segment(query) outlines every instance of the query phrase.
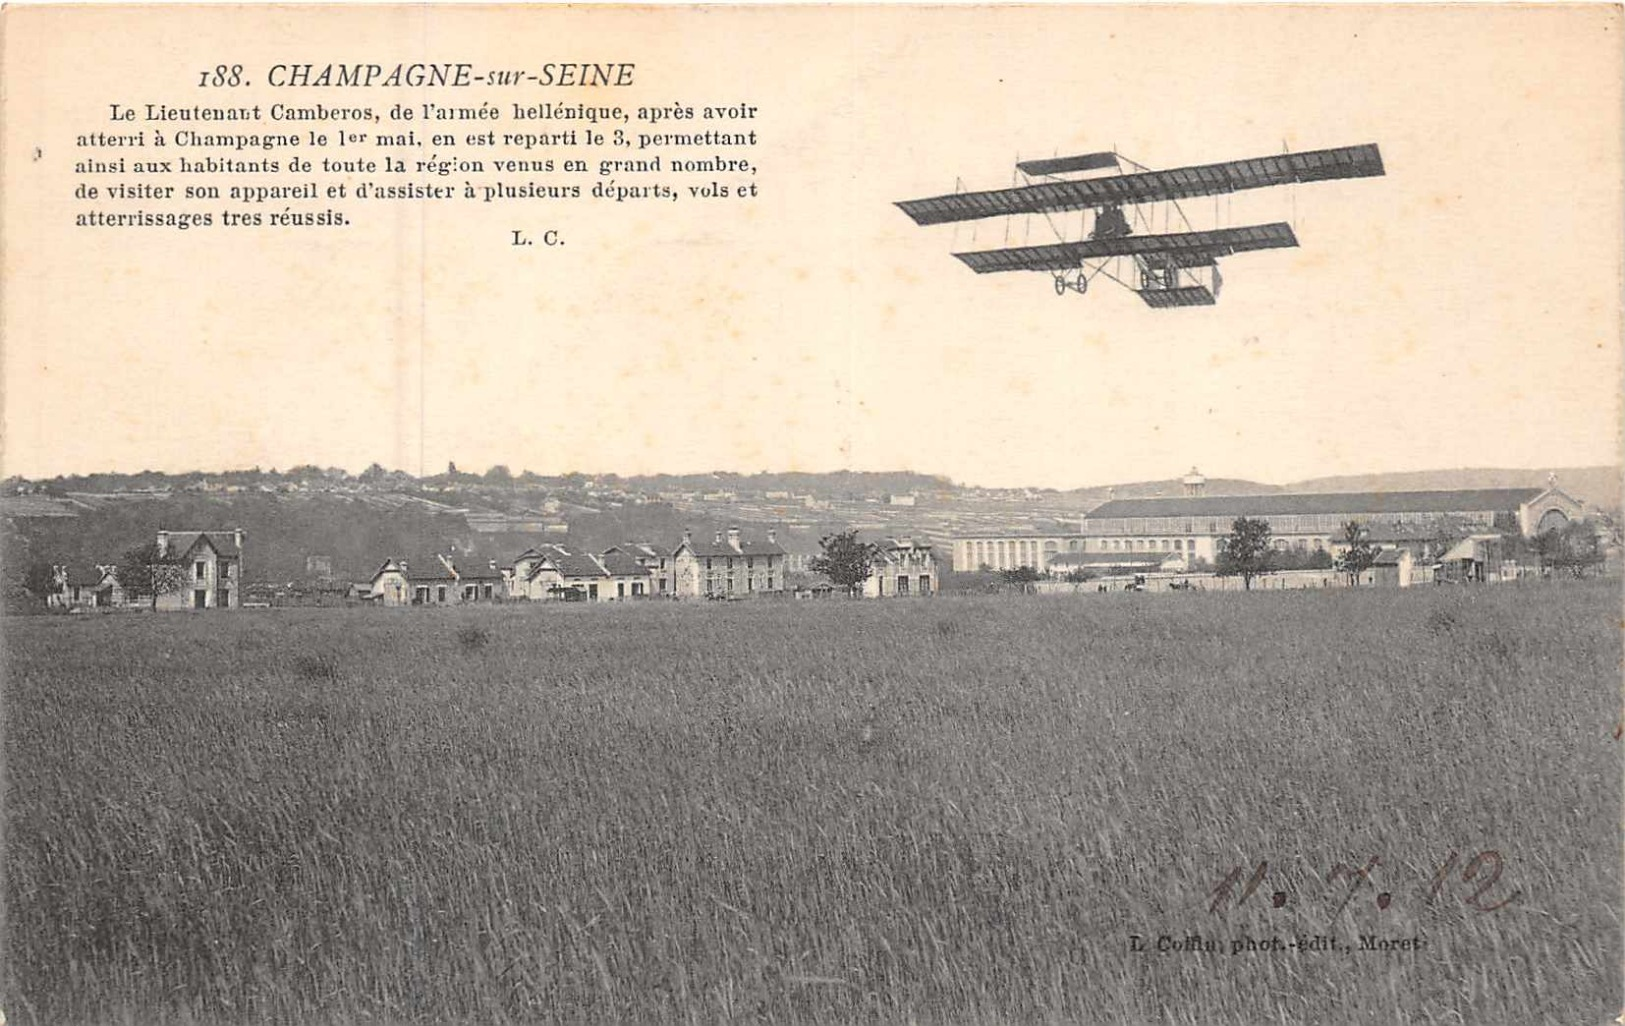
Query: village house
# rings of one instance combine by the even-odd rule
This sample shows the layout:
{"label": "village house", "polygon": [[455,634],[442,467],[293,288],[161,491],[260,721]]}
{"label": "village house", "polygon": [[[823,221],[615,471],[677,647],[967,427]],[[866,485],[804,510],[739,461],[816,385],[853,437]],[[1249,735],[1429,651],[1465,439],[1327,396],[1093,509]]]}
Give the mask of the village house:
{"label": "village house", "polygon": [[468,560],[460,567],[451,557],[435,554],[405,559],[387,559],[373,575],[366,597],[385,606],[424,605],[442,605],[479,602],[493,602],[505,596],[504,574],[493,561]]}
{"label": "village house", "polygon": [[562,545],[547,544],[528,549],[517,557],[508,575],[509,597],[533,601],[603,601],[644,595],[649,592],[647,571],[633,558],[619,555],[614,561],[614,572],[591,553],[574,551]]}
{"label": "village house", "polygon": [[432,556],[409,558],[400,564],[402,573],[406,582],[408,599],[412,605],[446,605],[458,601],[460,597],[457,588],[458,578],[448,559],[437,554]]}
{"label": "village house", "polygon": [[244,533],[240,528],[211,531],[158,531],[156,541],[160,558],[177,562],[184,568],[184,580],[180,588],[157,596],[156,609],[163,610],[239,609],[241,605]]}
{"label": "village house", "polygon": [[405,561],[389,559],[380,566],[371,579],[367,597],[371,600],[386,606],[403,606],[410,603],[410,592],[405,573]]}
{"label": "village house", "polygon": [[738,528],[730,528],[725,532],[717,532],[710,542],[696,540],[686,530],[682,541],[672,553],[673,593],[679,597],[725,598],[784,592],[785,586],[785,551],[777,544],[775,531],[769,530],[765,541],[743,538]]}
{"label": "village house", "polygon": [[931,545],[923,540],[908,538],[886,538],[878,542],[880,558],[872,567],[871,576],[863,583],[863,596],[868,597],[887,597],[928,596],[936,592],[938,576]]}
{"label": "village house", "polygon": [[611,557],[626,557],[635,560],[648,574],[645,593],[668,598],[672,593],[671,555],[668,551],[647,542],[627,542],[605,550],[601,558],[607,563]]}
{"label": "village house", "polygon": [[87,564],[56,565],[52,567],[53,580],[56,590],[47,597],[47,608],[60,609],[109,608],[124,604],[123,590],[118,584],[115,567],[108,565]]}
{"label": "village house", "polygon": [[616,549],[607,551],[597,558],[600,565],[604,567],[607,578],[602,596],[606,600],[618,600],[647,597],[653,592],[654,580],[652,572],[636,555]]}
{"label": "village house", "polygon": [[494,602],[506,597],[507,587],[504,574],[494,559],[482,561],[470,559],[452,561],[452,569],[458,580],[458,593],[462,602]]}
{"label": "village house", "polygon": [[1416,582],[1416,560],[1412,549],[1401,547],[1381,548],[1373,557],[1372,565],[1361,575],[1361,583],[1379,587],[1409,587]]}

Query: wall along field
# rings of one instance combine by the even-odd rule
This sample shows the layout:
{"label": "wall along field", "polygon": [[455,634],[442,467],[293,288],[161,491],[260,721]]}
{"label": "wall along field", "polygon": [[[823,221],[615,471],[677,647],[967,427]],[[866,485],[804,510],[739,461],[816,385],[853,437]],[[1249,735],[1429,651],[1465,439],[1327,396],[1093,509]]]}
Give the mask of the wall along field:
{"label": "wall along field", "polygon": [[[1281,593],[426,610],[281,610],[238,614],[23,618],[5,623],[7,1018],[16,1023],[636,1022],[1515,1023],[1604,1021],[1621,1007],[1619,628],[1615,585],[1575,585]],[[1377,858],[1365,885],[1327,874]],[[1360,936],[1416,944],[1361,951]],[[1269,864],[1256,891],[1239,900],[1260,861]]]}

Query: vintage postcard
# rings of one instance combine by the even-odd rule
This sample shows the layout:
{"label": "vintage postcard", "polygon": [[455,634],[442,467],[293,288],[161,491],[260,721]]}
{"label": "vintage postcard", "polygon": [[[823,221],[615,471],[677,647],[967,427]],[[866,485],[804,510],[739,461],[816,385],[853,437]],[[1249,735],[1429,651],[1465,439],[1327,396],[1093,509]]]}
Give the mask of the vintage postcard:
{"label": "vintage postcard", "polygon": [[505,1023],[1605,1024],[1621,1014],[1621,296],[1625,273],[1621,13],[1619,6],[10,6],[0,13],[0,311],[5,1021],[16,1024]]}

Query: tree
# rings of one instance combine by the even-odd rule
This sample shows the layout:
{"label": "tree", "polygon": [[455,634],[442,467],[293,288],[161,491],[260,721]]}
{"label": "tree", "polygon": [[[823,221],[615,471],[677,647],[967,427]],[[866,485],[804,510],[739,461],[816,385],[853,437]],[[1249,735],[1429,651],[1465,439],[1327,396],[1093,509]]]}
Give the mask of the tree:
{"label": "tree", "polygon": [[1230,534],[1220,540],[1216,572],[1221,576],[1242,576],[1246,590],[1250,590],[1253,578],[1269,572],[1270,543],[1271,529],[1266,520],[1241,517],[1233,520]]}
{"label": "tree", "polygon": [[1008,587],[1013,586],[1024,593],[1030,590],[1032,584],[1042,577],[1034,567],[1025,565],[1000,571],[1001,580]]}
{"label": "tree", "polygon": [[855,528],[820,538],[821,554],[810,560],[808,565],[813,572],[823,575],[835,586],[845,588],[849,595],[856,593],[871,575],[874,564],[882,557],[879,545],[858,540]]}
{"label": "tree", "polygon": [[1347,546],[1341,558],[1341,570],[1348,575],[1350,585],[1357,585],[1361,574],[1372,567],[1376,561],[1377,552],[1366,539],[1363,526],[1354,520],[1344,524],[1343,529],[1344,538]]}
{"label": "tree", "polygon": [[1602,563],[1604,559],[1594,526],[1586,520],[1571,520],[1559,528],[1552,528],[1536,537],[1536,543],[1543,565],[1556,569],[1568,570],[1576,576],[1583,576],[1586,570]]}
{"label": "tree", "polygon": [[129,598],[149,597],[152,609],[156,610],[159,596],[179,591],[186,582],[185,567],[175,554],[162,554],[155,541],[126,551],[117,566],[117,580]]}
{"label": "tree", "polygon": [[48,603],[50,596],[56,593],[58,589],[55,567],[49,561],[37,560],[25,567],[22,579],[22,586],[29,594],[43,603]]}
{"label": "tree", "polygon": [[489,468],[484,475],[484,480],[486,484],[502,486],[507,486],[513,484],[513,476],[507,465],[497,464]]}

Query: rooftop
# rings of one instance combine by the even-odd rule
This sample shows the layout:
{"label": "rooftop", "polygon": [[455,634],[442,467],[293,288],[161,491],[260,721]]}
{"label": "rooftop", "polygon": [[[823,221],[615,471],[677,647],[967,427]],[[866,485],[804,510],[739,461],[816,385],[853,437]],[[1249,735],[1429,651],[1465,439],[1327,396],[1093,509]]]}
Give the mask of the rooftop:
{"label": "rooftop", "polygon": [[1110,500],[1087,513],[1083,523],[1109,518],[1175,516],[1217,516],[1230,517],[1305,514],[1431,514],[1513,511],[1543,492],[1544,488],[1528,488],[1336,493],[1283,493],[1237,496],[1187,496]]}

